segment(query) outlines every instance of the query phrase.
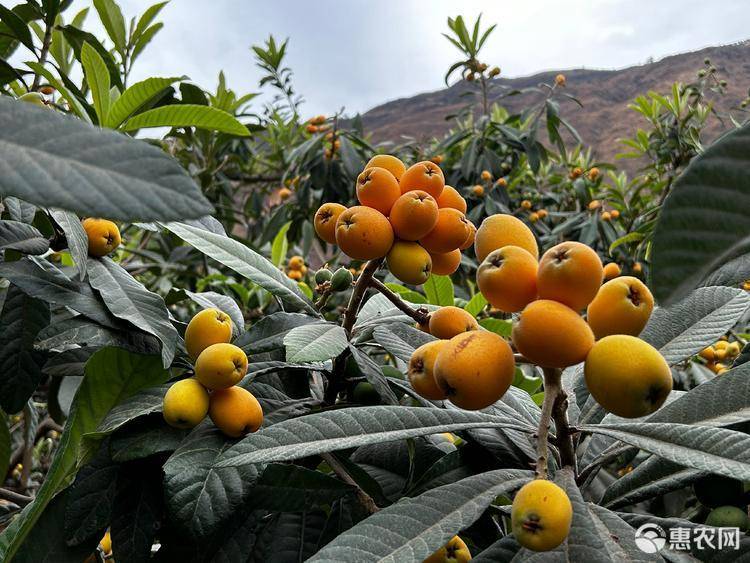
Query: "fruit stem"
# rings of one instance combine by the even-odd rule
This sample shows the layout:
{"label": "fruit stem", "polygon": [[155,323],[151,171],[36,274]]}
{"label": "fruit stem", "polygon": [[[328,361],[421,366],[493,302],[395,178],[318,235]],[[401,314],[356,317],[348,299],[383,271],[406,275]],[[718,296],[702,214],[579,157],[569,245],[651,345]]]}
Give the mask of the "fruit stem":
{"label": "fruit stem", "polygon": [[363,507],[367,510],[368,514],[372,514],[380,510],[374,501],[359,485],[351,476],[346,469],[332,453],[324,453],[320,456],[342,480],[356,489],[357,495]]}
{"label": "fruit stem", "polygon": [[380,267],[382,263],[382,259],[369,260],[358,277],[344,315],[342,326],[346,331],[349,336],[356,320],[358,312],[368,288],[370,286],[376,272]]}
{"label": "fruit stem", "polygon": [[429,320],[429,312],[423,308],[414,309],[406,302],[402,300],[399,296],[380,281],[373,277],[370,282],[371,286],[382,294],[400,310],[420,324],[426,324]]}
{"label": "fruit stem", "polygon": [[[376,272],[382,264],[383,259],[369,260],[358,277],[343,316],[342,327],[346,331],[347,337],[351,337],[351,332],[356,321],[358,313],[367,290]],[[350,352],[348,348],[334,359],[333,367],[324,396],[324,404],[329,405],[334,404],[339,392],[343,387],[346,362]]]}
{"label": "fruit stem", "polygon": [[572,439],[572,435],[567,416],[568,397],[562,386],[561,379],[562,370],[555,368],[543,368],[544,378],[544,400],[539,424],[537,448],[538,454],[536,469],[536,477],[541,478],[547,478],[548,472],[548,440],[550,423],[554,419],[556,430],[555,442],[560,454],[561,465],[576,470],[576,457]]}

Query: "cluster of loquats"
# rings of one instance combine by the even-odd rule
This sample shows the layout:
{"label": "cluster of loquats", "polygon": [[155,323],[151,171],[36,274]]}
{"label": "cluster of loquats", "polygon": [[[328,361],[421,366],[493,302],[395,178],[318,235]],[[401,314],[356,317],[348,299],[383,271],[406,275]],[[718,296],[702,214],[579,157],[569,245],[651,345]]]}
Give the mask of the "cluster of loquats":
{"label": "cluster of loquats", "polygon": [[176,382],[168,390],[163,399],[163,415],[167,423],[178,428],[189,429],[197,425],[208,415],[216,427],[228,436],[236,438],[259,429],[263,420],[262,408],[256,398],[248,391],[237,385],[247,372],[248,360],[244,351],[231,343],[232,323],[228,315],[216,309],[204,309],[192,318],[185,331],[185,346],[188,354],[194,361],[194,376]]}
{"label": "cluster of loquats", "polygon": [[298,281],[302,280],[307,273],[308,269],[304,262],[304,258],[297,255],[293,256],[288,260],[287,265],[286,275],[291,279]]}
{"label": "cluster of loquats", "polygon": [[431,274],[448,275],[456,271],[461,263],[461,250],[469,247],[474,241],[475,227],[465,216],[467,205],[465,200],[453,187],[445,185],[445,178],[439,166],[431,161],[420,162],[407,169],[399,159],[390,155],[377,155],[369,161],[357,179],[356,194],[360,205],[349,208],[337,203],[325,203],[315,212],[314,225],[318,236],[330,244],[335,244],[350,258],[363,261],[386,258],[387,266],[391,273],[402,282],[414,285],[422,285]]}
{"label": "cluster of loquats", "polygon": [[700,352],[698,356],[705,360],[705,367],[714,372],[715,374],[720,375],[729,370],[729,366],[734,359],[739,355],[743,347],[743,343],[738,340],[729,341],[727,337],[724,337],[712,345],[707,347]]}
{"label": "cluster of loquats", "polygon": [[97,257],[103,257],[113,252],[121,243],[121,237],[119,229],[115,223],[106,219],[96,218],[86,218],[81,222],[88,239],[88,252],[90,256]]}
{"label": "cluster of loquats", "polygon": [[[563,242],[547,250],[540,259],[538,245],[531,230],[513,215],[497,214],[485,219],[476,233],[474,246],[480,265],[477,271],[477,286],[491,306],[505,313],[518,313],[510,338],[522,361],[534,364],[546,370],[557,370],[583,363],[586,384],[593,398],[607,411],[626,418],[642,417],[656,411],[664,402],[672,389],[672,374],[667,362],[655,348],[637,337],[645,326],[653,310],[654,300],[648,288],[635,277],[619,275],[607,281],[601,259],[593,249],[579,242]],[[482,330],[470,314],[455,307],[443,307],[430,314],[429,325],[420,327],[440,339],[428,343],[415,350],[410,360],[408,375],[415,392],[430,400],[449,400],[458,407],[470,410],[482,409],[498,401],[511,385],[515,368],[515,356],[510,344],[494,333]],[[527,483],[516,495],[512,507],[512,524],[517,540],[526,548],[538,551],[554,550],[567,536],[572,518],[572,506],[564,490],[550,481],[540,478]]]}

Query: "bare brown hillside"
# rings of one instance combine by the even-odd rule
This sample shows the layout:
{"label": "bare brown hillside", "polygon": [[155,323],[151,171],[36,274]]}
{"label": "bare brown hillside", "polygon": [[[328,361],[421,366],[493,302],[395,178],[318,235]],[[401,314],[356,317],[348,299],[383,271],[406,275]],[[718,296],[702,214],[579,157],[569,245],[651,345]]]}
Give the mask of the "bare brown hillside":
{"label": "bare brown hillside", "polygon": [[[563,103],[563,113],[578,131],[585,143],[593,148],[598,159],[612,161],[617,153],[623,151],[618,139],[632,134],[636,127],[644,126],[644,120],[626,106],[634,98],[651,90],[666,94],[674,81],[688,82],[693,80],[707,57],[717,69],[719,77],[728,80],[728,94],[715,100],[719,111],[735,107],[746,96],[750,82],[750,40],[741,43],[709,48],[667,57],[656,62],[617,70],[598,70],[578,69],[563,71],[567,78],[567,91],[578,98],[585,106],[581,109],[572,102]],[[392,101],[374,108],[363,115],[364,127],[376,141],[397,141],[404,135],[425,139],[443,134],[451,125],[444,117],[455,112],[467,103],[467,98],[460,95],[471,85],[462,82],[448,88]],[[541,82],[551,82],[558,71],[549,71],[526,77],[498,80],[503,84],[516,88],[535,86]],[[533,102],[533,94],[507,98],[502,102],[510,111],[516,111]],[[714,123],[709,132],[709,137],[719,132],[720,126]]]}

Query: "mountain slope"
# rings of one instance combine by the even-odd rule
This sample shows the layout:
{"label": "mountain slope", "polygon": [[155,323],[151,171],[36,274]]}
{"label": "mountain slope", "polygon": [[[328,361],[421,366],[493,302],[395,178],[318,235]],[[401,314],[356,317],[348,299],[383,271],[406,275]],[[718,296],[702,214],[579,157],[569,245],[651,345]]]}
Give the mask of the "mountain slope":
{"label": "mountain slope", "polygon": [[[567,78],[567,92],[580,100],[584,107],[580,108],[572,102],[563,102],[562,113],[577,130],[585,143],[592,147],[598,159],[612,161],[623,148],[617,139],[632,135],[638,127],[645,127],[645,120],[625,106],[637,96],[652,90],[662,93],[668,93],[674,81],[688,82],[694,80],[699,69],[703,68],[705,58],[709,58],[717,69],[719,78],[728,80],[727,94],[716,98],[716,108],[720,112],[736,107],[746,97],[750,80],[750,40],[741,43],[709,48],[667,57],[655,62],[618,70],[598,70],[578,69],[563,71]],[[451,124],[444,119],[466,105],[469,98],[461,96],[472,86],[463,81],[448,88],[392,101],[371,109],[362,116],[365,129],[377,141],[399,141],[402,136],[407,135],[422,140],[445,133]],[[537,85],[541,82],[551,83],[558,71],[547,71],[532,76],[510,79],[501,79],[496,82],[518,89]],[[534,102],[534,93],[506,98],[501,103],[513,113]],[[721,130],[719,123],[713,123],[708,131],[709,139]]]}

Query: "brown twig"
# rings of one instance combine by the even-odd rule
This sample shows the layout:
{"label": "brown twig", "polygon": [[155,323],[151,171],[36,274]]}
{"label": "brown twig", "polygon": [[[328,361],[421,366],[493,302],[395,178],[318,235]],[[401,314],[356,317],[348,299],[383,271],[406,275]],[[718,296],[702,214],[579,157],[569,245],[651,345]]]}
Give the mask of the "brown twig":
{"label": "brown twig", "polygon": [[[343,316],[342,326],[349,337],[357,318],[357,314],[375,273],[382,263],[383,259],[375,259],[367,263],[358,277]],[[333,404],[343,385],[346,362],[350,353],[346,348],[340,355],[335,358],[324,397],[324,404]]]}
{"label": "brown twig", "polygon": [[368,513],[372,514],[380,510],[374,501],[359,485],[349,474],[344,465],[340,463],[333,454],[328,453],[324,453],[320,456],[342,480],[356,489],[357,495],[361,503]]}
{"label": "brown twig", "polygon": [[535,473],[537,478],[546,479],[548,475],[548,460],[549,450],[548,445],[549,430],[552,418],[552,413],[557,394],[557,389],[552,381],[548,382],[548,370],[545,368],[544,393],[544,397],[537,435],[537,456],[536,469]]}
{"label": "brown twig", "polygon": [[28,504],[34,500],[33,497],[27,496],[5,488],[0,488],[0,499],[12,502],[20,506],[24,506]]}
{"label": "brown twig", "polygon": [[[53,25],[52,23],[48,23],[45,28],[40,55],[38,61],[41,66],[45,65],[49,51],[52,39]],[[42,75],[36,72],[31,90],[36,91],[40,86]]]}
{"label": "brown twig", "polygon": [[373,277],[370,282],[370,286],[377,290],[382,294],[400,310],[420,324],[426,324],[429,320],[429,311],[423,308],[414,309],[406,302],[399,297],[396,293],[391,290],[384,284],[376,278]]}
{"label": "brown twig", "polygon": [[375,273],[379,268],[382,263],[382,259],[371,260],[367,263],[358,277],[346,309],[344,315],[342,326],[349,335],[356,321],[357,315],[367,290],[370,286]]}

